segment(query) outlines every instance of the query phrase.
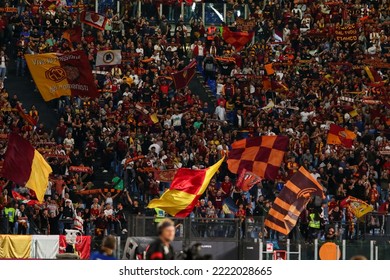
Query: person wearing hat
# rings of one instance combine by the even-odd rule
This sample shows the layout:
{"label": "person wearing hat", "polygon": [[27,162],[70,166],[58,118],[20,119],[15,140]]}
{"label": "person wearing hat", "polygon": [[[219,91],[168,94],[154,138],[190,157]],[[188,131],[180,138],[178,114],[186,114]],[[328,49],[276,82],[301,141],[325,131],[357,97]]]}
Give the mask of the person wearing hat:
{"label": "person wearing hat", "polygon": [[96,252],[92,253],[90,259],[93,260],[115,260],[114,251],[116,247],[116,240],[114,236],[110,235],[109,235],[105,237],[104,236],[100,250]]}
{"label": "person wearing hat", "polygon": [[171,243],[174,239],[175,235],[175,229],[174,222],[170,219],[162,219],[157,226],[158,234],[158,238],[149,245],[146,252],[146,260],[173,260],[175,256],[173,248]]}

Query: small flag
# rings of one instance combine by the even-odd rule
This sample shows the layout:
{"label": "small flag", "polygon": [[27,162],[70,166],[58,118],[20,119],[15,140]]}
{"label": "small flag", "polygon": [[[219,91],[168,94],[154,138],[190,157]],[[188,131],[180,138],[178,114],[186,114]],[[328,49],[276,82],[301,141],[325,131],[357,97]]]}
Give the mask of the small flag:
{"label": "small flag", "polygon": [[271,100],[266,106],[261,108],[261,109],[267,111],[265,112],[270,112],[275,106],[274,102]]}
{"label": "small flag", "polygon": [[25,113],[23,108],[22,108],[20,103],[19,102],[16,106],[16,108],[20,116],[28,123],[33,126],[36,126],[37,124],[37,120],[33,118],[33,117],[28,114]]}
{"label": "small flag", "polygon": [[207,188],[211,179],[218,170],[225,158],[223,158],[212,166],[206,169],[200,170],[194,170],[186,168],[179,168],[171,184],[171,187],[158,199],[154,199],[148,204],[147,208],[159,208],[165,211],[172,216],[179,217],[187,217],[192,211],[201,196]]}
{"label": "small flag", "polygon": [[354,197],[350,196],[349,196],[342,201],[341,200],[340,206],[343,208],[347,208],[353,215],[359,219],[366,215],[366,214],[371,213],[374,209],[372,205],[370,205],[363,201]]}
{"label": "small flag", "polygon": [[117,65],[121,64],[122,60],[121,50],[107,50],[103,51],[99,51],[97,52],[96,61],[96,66],[100,66]]}
{"label": "small flag", "polygon": [[267,64],[264,66],[264,68],[266,72],[268,76],[269,74],[269,76],[274,74],[275,72],[275,70],[273,68],[273,64],[271,63]]}
{"label": "small flag", "polygon": [[196,61],[193,61],[182,70],[172,74],[173,75],[171,75],[175,85],[175,88],[178,90],[186,87],[190,82],[194,76],[196,71]]}
{"label": "small flag", "polygon": [[26,186],[35,192],[38,201],[43,201],[48,184],[49,174],[53,171],[50,166],[39,152],[33,148],[29,142],[17,134],[13,133],[9,136],[8,144],[5,156],[3,176],[8,179],[22,186]]}
{"label": "small flag", "polygon": [[237,141],[232,144],[232,149],[229,153],[227,162],[229,170],[234,174],[238,174],[245,169],[248,171],[252,172],[261,178],[274,180],[276,177],[289,143],[289,138],[286,136],[262,136],[260,137],[248,138]]}
{"label": "small flag", "polygon": [[250,190],[252,187],[258,183],[260,183],[262,179],[258,176],[252,172],[248,171],[245,169],[244,168],[241,172],[236,184],[237,186],[245,192]]}
{"label": "small flag", "polygon": [[104,30],[107,22],[107,18],[106,17],[94,12],[87,11],[83,11],[80,18],[81,22],[94,27],[100,30]]}
{"label": "small flag", "polygon": [[304,209],[309,201],[311,196],[317,196],[324,197],[323,188],[313,176],[302,166],[291,178],[286,184],[275,200],[271,208],[265,221],[265,226],[266,226],[283,234],[287,235],[294,228],[301,213]]}
{"label": "small flag", "polygon": [[234,215],[238,210],[238,209],[237,205],[236,205],[231,197],[226,197],[223,202],[223,207],[222,209],[225,214],[232,214]]}
{"label": "small flag", "polygon": [[327,138],[327,143],[333,145],[341,145],[347,148],[352,148],[354,139],[358,136],[353,132],[349,130],[334,124],[330,124],[330,127]]}

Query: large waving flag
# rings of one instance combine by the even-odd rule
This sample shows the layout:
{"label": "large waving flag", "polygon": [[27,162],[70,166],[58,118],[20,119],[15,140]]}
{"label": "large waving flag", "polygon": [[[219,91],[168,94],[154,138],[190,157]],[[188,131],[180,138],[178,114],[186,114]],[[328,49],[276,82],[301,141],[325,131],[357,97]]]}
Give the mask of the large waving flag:
{"label": "large waving flag", "polygon": [[245,45],[251,41],[254,35],[254,32],[234,32],[230,30],[227,26],[224,26],[222,36],[226,43],[227,43],[233,46],[236,50],[237,51],[241,51],[245,46]]}
{"label": "large waving flag", "polygon": [[187,86],[190,82],[194,76],[196,71],[196,61],[193,61],[182,70],[172,74],[173,75],[171,75],[175,85],[176,89],[181,89]]}
{"label": "large waving flag", "polygon": [[86,24],[94,27],[100,30],[104,30],[107,22],[107,18],[104,16],[94,12],[88,11],[83,11],[80,16],[80,21]]}
{"label": "large waving flag", "polygon": [[355,215],[358,219],[373,211],[374,210],[373,206],[357,198],[350,196],[349,196],[342,201],[341,201],[340,205],[342,208],[346,208]]}
{"label": "large waving flag", "polygon": [[330,124],[330,127],[327,138],[327,143],[333,145],[341,145],[347,148],[352,148],[354,139],[358,136],[353,132],[349,130],[334,124]]}
{"label": "large waving flag", "polygon": [[224,159],[223,157],[222,159],[212,166],[206,169],[200,170],[194,170],[186,168],[179,168],[171,184],[171,187],[158,199],[154,199],[148,204],[147,208],[159,208],[165,211],[172,216],[179,217],[187,217],[192,211],[201,196],[207,188],[210,181],[221,165]]}
{"label": "large waving flag", "polygon": [[94,98],[98,97],[98,92],[94,80],[90,64],[86,55],[83,51],[75,51],[64,54],[50,53],[29,55],[25,55],[26,61],[34,81],[40,92],[44,100],[47,101],[64,96],[82,96]]}
{"label": "large waving flag", "polygon": [[49,175],[53,170],[50,166],[39,152],[33,148],[29,142],[17,134],[13,133],[9,136],[8,144],[5,156],[3,171],[3,176],[8,179],[22,186],[26,186],[35,192],[38,201],[43,201],[45,192],[47,188]]}
{"label": "large waving flag", "polygon": [[252,172],[261,178],[272,180],[276,178],[278,171],[283,159],[289,143],[289,138],[286,136],[263,136],[245,139],[237,141],[232,144],[232,149],[229,153],[229,156],[227,161],[229,170],[233,173],[238,174],[245,169],[248,171]]}
{"label": "large waving flag", "polygon": [[121,50],[105,50],[103,51],[98,51],[96,57],[96,66],[110,66],[117,65],[121,64],[122,60]]}
{"label": "large waving flag", "polygon": [[272,208],[271,208],[265,221],[265,226],[266,226],[279,232],[286,235],[294,228],[301,213],[304,209],[309,201],[311,196],[319,196],[324,197],[323,188],[318,182],[305,168],[301,167],[291,178],[286,184],[274,202]]}

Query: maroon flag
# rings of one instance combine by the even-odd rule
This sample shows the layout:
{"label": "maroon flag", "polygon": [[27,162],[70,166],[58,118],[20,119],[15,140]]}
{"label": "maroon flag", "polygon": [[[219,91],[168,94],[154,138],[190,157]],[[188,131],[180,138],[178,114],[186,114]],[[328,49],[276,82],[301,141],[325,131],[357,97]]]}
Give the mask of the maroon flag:
{"label": "maroon flag", "polygon": [[254,31],[248,32],[233,32],[226,26],[223,27],[223,32],[222,36],[226,43],[227,43],[233,46],[236,50],[237,51],[241,51],[245,46],[245,45],[251,41],[254,35]]}
{"label": "maroon flag", "polygon": [[16,106],[16,108],[20,116],[28,123],[33,126],[36,126],[37,124],[37,120],[33,118],[33,117],[28,114],[25,113],[23,108],[21,106],[19,102]]}
{"label": "maroon flag", "polygon": [[181,89],[187,86],[194,76],[195,75],[196,67],[196,61],[192,61],[189,65],[187,65],[184,69],[173,74],[172,73],[172,78],[174,82],[176,89]]}
{"label": "maroon flag", "polygon": [[237,186],[245,192],[250,190],[252,187],[258,183],[260,183],[262,179],[258,176],[252,172],[249,171],[245,169],[244,168],[241,172],[239,177],[237,181]]}

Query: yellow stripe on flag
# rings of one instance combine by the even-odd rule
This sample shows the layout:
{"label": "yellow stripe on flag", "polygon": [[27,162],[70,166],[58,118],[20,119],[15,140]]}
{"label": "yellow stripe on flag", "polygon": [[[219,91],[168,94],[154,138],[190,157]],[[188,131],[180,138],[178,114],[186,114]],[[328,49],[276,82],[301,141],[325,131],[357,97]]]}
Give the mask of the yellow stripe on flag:
{"label": "yellow stripe on flag", "polygon": [[30,257],[32,241],[32,235],[0,235],[0,259],[27,259]]}
{"label": "yellow stripe on flag", "polygon": [[61,66],[58,56],[54,53],[47,53],[45,54],[40,54],[34,55],[26,54],[25,57],[27,64],[36,85],[44,100],[47,101],[58,98],[62,96],[71,96],[71,89],[67,86],[68,84],[67,75],[65,70]]}
{"label": "yellow stripe on flag", "polygon": [[369,67],[368,66],[364,66],[364,70],[365,70],[371,82],[375,82],[375,79]]}
{"label": "yellow stripe on flag", "polygon": [[34,156],[31,168],[31,172],[30,177],[26,184],[26,186],[34,191],[39,202],[44,201],[44,195],[46,191],[48,184],[48,179],[49,175],[53,170],[40,153],[36,149],[34,152]]}

